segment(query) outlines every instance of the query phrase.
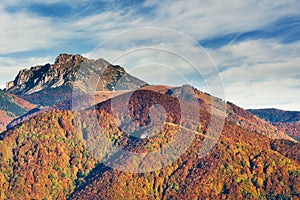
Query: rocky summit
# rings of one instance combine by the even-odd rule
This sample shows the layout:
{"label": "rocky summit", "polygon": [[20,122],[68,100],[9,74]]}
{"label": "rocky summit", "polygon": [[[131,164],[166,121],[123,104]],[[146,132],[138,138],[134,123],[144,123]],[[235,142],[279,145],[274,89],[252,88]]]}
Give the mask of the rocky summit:
{"label": "rocky summit", "polygon": [[130,75],[121,67],[117,65],[113,65],[101,58],[96,60],[89,59],[79,55],[60,54],[56,59],[54,64],[39,65],[28,69],[24,69],[20,71],[14,81],[7,83],[5,90],[11,93],[19,96],[30,102],[45,106],[49,106],[66,99],[68,95],[70,95],[75,84],[80,86],[81,89],[90,89],[89,87],[96,84],[95,90],[102,91],[122,90],[135,89],[147,84],[146,83]]}

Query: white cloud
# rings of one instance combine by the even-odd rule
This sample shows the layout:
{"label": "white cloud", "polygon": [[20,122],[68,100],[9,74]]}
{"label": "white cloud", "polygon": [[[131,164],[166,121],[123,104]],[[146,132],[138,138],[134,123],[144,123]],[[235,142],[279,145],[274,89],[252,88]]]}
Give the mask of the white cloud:
{"label": "white cloud", "polygon": [[259,29],[279,19],[284,16],[297,14],[300,6],[300,2],[295,0],[293,1],[276,1],[268,0],[260,1],[256,0],[244,1],[230,0],[221,2],[216,0],[208,1],[203,1],[193,1],[193,3],[188,3],[185,1],[169,1],[162,3],[148,3],[152,1],[146,1],[146,7],[150,4],[156,8],[154,17],[150,20],[152,25],[161,26],[174,29],[185,32],[195,38],[200,39],[213,36],[218,34],[223,35],[230,33],[236,33]]}
{"label": "white cloud", "polygon": [[72,5],[76,4],[85,5],[90,4],[95,1],[93,0],[45,0],[41,2],[40,0],[7,0],[0,2],[5,6],[26,6],[26,5],[34,3],[51,4],[64,3],[62,4]]}
{"label": "white cloud", "polygon": [[[168,1],[161,3],[154,1],[145,1],[144,6],[153,8],[152,15],[137,13],[139,7],[115,10],[109,10],[93,15],[81,18],[77,20],[68,18],[57,20],[54,18],[45,18],[39,17],[30,13],[20,12],[8,13],[3,7],[8,4],[13,5],[28,4],[29,1],[11,0],[3,2],[0,10],[1,26],[0,36],[7,40],[1,40],[0,47],[0,53],[6,53],[31,50],[42,48],[48,48],[61,45],[61,41],[67,40],[78,37],[84,39],[94,40],[95,45],[112,35],[135,28],[147,27],[152,26],[170,28],[187,34],[198,40],[219,35],[255,30],[263,27],[279,19],[283,16],[297,14],[300,6],[300,2],[296,0],[292,1],[273,1],[269,0],[261,1],[254,0],[250,1],[238,1],[232,0],[220,3],[219,1],[193,1],[193,3],[187,3],[184,1]],[[50,0],[43,2],[48,4],[62,2],[58,0]],[[82,6],[83,3],[72,2],[71,5],[78,5]],[[68,4],[72,1],[67,1],[62,3]],[[86,1],[85,3],[90,3],[94,1]]]}
{"label": "white cloud", "polygon": [[32,50],[42,48],[48,48],[56,46],[60,43],[58,40],[63,38],[67,36],[66,31],[60,28],[59,29],[59,25],[54,25],[49,19],[45,18],[38,18],[35,16],[30,16],[25,13],[8,13],[0,7],[0,19],[1,17],[0,26],[1,26],[0,33],[0,37],[5,39],[0,39],[0,54]]}
{"label": "white cloud", "polygon": [[[64,41],[78,38],[85,39],[97,45],[105,40],[110,41],[100,45],[92,54],[81,52],[93,58],[103,57],[112,62],[126,50],[150,46],[146,42],[150,38],[157,48],[173,50],[180,55],[184,55],[187,59],[203,70],[204,74],[210,74],[209,68],[213,65],[205,51],[199,52],[199,47],[191,45],[193,41],[187,42],[167,33],[148,31],[141,33],[137,32],[125,38],[117,38],[119,42],[112,42],[109,38],[124,31],[144,27],[163,27],[173,29],[189,35],[198,41],[202,39],[213,38],[217,35],[221,36],[231,33],[241,33],[261,29],[286,16],[299,15],[300,1],[296,0],[280,0],[276,1],[268,0],[261,1],[255,0],[203,1],[197,0],[190,3],[183,1],[146,1],[142,6],[152,9],[150,15],[136,12],[138,8],[128,8],[124,10],[107,10],[97,14],[77,19],[60,19],[40,17],[24,12],[7,13],[4,7],[3,1],[0,7],[0,38],[6,38],[0,41],[0,54],[41,49],[48,49],[62,46]],[[221,70],[221,74],[225,83],[226,95],[229,99],[245,107],[274,105],[283,108],[287,107],[300,110],[299,99],[294,96],[299,95],[299,77],[298,68],[300,43],[283,44],[270,40],[249,40],[237,44],[233,43],[218,49],[210,50],[210,54]],[[130,70],[138,66],[144,66],[145,74],[138,70],[134,72],[146,79],[173,83],[174,78],[167,74],[171,74],[170,68],[161,69],[158,75],[154,66],[146,68],[148,63],[159,63],[165,66],[170,66],[181,75],[193,77],[193,70],[179,59],[174,59],[174,55],[163,53],[151,53],[143,51],[132,56],[121,56],[114,64],[125,65]],[[29,59],[0,58],[0,85],[7,81],[12,79],[19,69],[29,65],[43,64],[49,58],[43,58],[39,60],[33,55],[32,63]],[[11,0],[5,2],[11,5],[26,5],[29,1]],[[48,0],[43,3],[52,4],[62,2],[58,0]],[[160,39],[169,37],[174,40],[164,41]],[[214,79],[207,78],[207,82],[214,83]],[[278,98],[278,90],[282,94],[282,98]],[[11,60],[11,64],[6,64],[7,60]],[[72,6],[81,4],[72,3]],[[176,76],[178,80],[180,80],[180,76]]]}
{"label": "white cloud", "polygon": [[[80,30],[83,37],[87,37],[96,41],[100,42],[118,33],[136,28],[149,27],[161,27],[173,29],[184,33],[192,37],[197,40],[212,38],[217,35],[225,35],[231,33],[241,33],[255,30],[263,28],[271,23],[275,22],[285,16],[297,15],[300,7],[300,2],[296,0],[290,1],[273,1],[269,0],[261,1],[256,0],[248,1],[240,1],[232,0],[221,3],[215,0],[211,1],[203,1],[197,0],[190,4],[185,1],[145,1],[143,6],[152,8],[151,14],[138,14],[134,8],[128,8],[125,10],[108,10],[99,14],[88,16],[77,21],[68,27],[72,30]],[[136,36],[141,37],[141,35]]]}
{"label": "white cloud", "polygon": [[[223,83],[218,75],[218,71],[215,67],[213,62],[205,50],[198,46],[196,42],[183,34],[172,30],[152,27],[139,29],[122,33],[102,43],[95,49],[85,56],[96,59],[102,56],[103,57],[114,64],[118,64],[126,67],[127,70],[131,71],[131,69],[142,66],[145,70],[145,72],[139,71],[138,73],[132,72],[136,76],[144,79],[149,82],[159,84],[179,85],[186,84],[192,84],[202,89],[205,89],[213,95],[224,98],[224,91],[218,89],[222,89]],[[213,76],[214,78],[214,82],[208,82],[205,84],[202,78],[207,78]]]}
{"label": "white cloud", "polygon": [[[254,82],[250,83],[245,81],[237,82],[226,87],[226,94],[229,98],[230,101],[236,104],[245,108],[280,108],[286,110],[300,110],[300,106],[298,102],[300,102],[300,96],[299,98],[300,90],[299,85],[297,80],[293,79],[287,79],[285,80],[272,80],[261,82]],[[298,87],[294,87],[294,86],[298,84]]]}
{"label": "white cloud", "polygon": [[221,75],[225,85],[226,96],[232,101],[247,108],[256,107],[277,107],[290,110],[295,109],[300,110],[300,84],[299,80],[300,74],[299,68],[300,58],[299,47],[300,49],[300,42],[289,44],[281,44],[271,40],[251,40],[235,44],[226,46],[216,50],[211,50],[211,54],[222,70]]}

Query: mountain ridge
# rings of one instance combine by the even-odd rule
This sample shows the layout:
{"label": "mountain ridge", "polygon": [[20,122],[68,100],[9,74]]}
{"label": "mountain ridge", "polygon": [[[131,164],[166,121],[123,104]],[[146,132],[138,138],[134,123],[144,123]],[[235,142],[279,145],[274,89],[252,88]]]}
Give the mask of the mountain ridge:
{"label": "mountain ridge", "polygon": [[[95,91],[108,91],[134,88],[138,88],[144,85],[147,85],[147,83],[128,74],[123,67],[117,65],[113,65],[101,58],[96,60],[89,59],[77,54],[78,55],[66,54],[60,54],[56,59],[54,64],[39,65],[28,69],[24,69],[19,72],[14,81],[8,82],[5,90],[22,98],[32,103],[44,106],[50,106],[56,103],[71,97],[74,86],[79,86],[77,83],[81,84],[81,89],[88,89],[93,84],[97,84]],[[85,76],[98,77],[101,79],[95,79],[92,83],[90,78],[81,78]],[[118,87],[115,89],[116,83]]]}
{"label": "mountain ridge", "polygon": [[6,130],[6,126],[13,120],[23,115],[29,111],[30,110],[35,108],[36,106],[20,98],[15,95],[8,93],[4,91],[0,90],[0,114],[1,112],[0,119],[0,132]]}
{"label": "mountain ridge", "polygon": [[283,131],[296,140],[300,142],[300,112],[298,111],[286,111],[272,108],[270,109],[255,109],[247,110],[250,112],[267,121],[268,121],[278,128],[278,129]]}
{"label": "mountain ridge", "polygon": [[287,111],[279,109],[271,108],[267,109],[248,109],[248,111],[272,123],[281,122],[285,123],[288,122],[293,122],[300,121],[300,111]]}

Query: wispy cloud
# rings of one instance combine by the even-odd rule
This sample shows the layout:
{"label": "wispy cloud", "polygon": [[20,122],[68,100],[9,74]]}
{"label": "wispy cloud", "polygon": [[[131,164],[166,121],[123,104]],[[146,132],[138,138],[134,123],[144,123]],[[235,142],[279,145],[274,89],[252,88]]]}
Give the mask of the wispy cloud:
{"label": "wispy cloud", "polygon": [[300,108],[299,101],[300,103],[300,86],[299,79],[300,73],[298,64],[300,61],[299,56],[300,42],[289,44],[284,44],[271,40],[251,40],[232,45],[229,45],[217,50],[212,50],[211,54],[212,54],[215,61],[219,64],[221,71],[221,75],[224,81],[226,94],[229,99],[247,108],[256,107],[277,107],[286,108],[290,110]]}
{"label": "wispy cloud", "polygon": [[[282,108],[292,108],[300,110],[299,99],[294,95],[299,94],[299,74],[297,70],[299,61],[299,18],[300,1],[296,0],[260,1],[256,0],[244,1],[231,0],[222,2],[214,0],[210,1],[197,0],[190,3],[183,1],[160,1],[152,0],[127,2],[118,0],[110,1],[106,0],[98,1],[94,0],[74,1],[47,0],[42,2],[36,0],[32,1],[10,0],[0,2],[0,36],[6,39],[0,40],[0,85],[4,85],[4,82],[21,68],[28,65],[43,64],[49,62],[47,52],[53,61],[58,52],[80,52],[91,57],[103,57],[112,62],[117,56],[116,64],[124,65],[129,71],[151,82],[160,82],[173,84],[182,82],[181,75],[187,78],[197,86],[201,86],[190,67],[181,60],[174,59],[174,55],[159,52],[151,53],[145,51],[124,56],[124,50],[149,47],[149,38],[158,47],[162,49],[171,49],[180,55],[186,55],[187,59],[201,68],[206,76],[207,81],[214,82],[209,76],[209,69],[213,64],[204,50],[199,55],[199,47],[190,44],[175,37],[167,42],[159,39],[173,37],[166,32],[145,32],[141,34],[132,34],[120,42],[102,43],[97,49],[97,45],[113,36],[129,30],[145,27],[162,27],[181,32],[204,44],[208,49],[209,53],[220,69],[225,85],[226,96],[231,100],[245,107],[274,106]],[[174,78],[168,74],[174,74],[174,70],[180,74]],[[278,98],[277,90],[282,90],[282,98]],[[155,70],[167,65],[172,67],[165,67],[162,71]],[[5,72],[11,75],[4,76]],[[44,58],[38,60],[39,56]],[[92,51],[95,46],[96,50]]]}
{"label": "wispy cloud", "polygon": [[52,21],[48,19],[44,18],[37,18],[34,16],[30,16],[26,13],[7,13],[4,9],[0,7],[0,19],[1,17],[0,26],[1,26],[0,33],[0,37],[5,39],[0,40],[0,54],[3,54],[38,49],[51,48],[60,45],[58,41],[65,37],[69,36],[66,31],[60,29],[58,25],[54,25]]}

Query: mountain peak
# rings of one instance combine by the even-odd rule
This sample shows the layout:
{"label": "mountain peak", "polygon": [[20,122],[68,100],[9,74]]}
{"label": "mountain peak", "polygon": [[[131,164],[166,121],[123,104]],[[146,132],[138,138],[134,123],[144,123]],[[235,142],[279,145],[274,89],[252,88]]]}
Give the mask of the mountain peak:
{"label": "mountain peak", "polygon": [[77,63],[81,62],[85,60],[87,60],[87,58],[85,58],[82,56],[78,54],[75,54],[77,55],[63,53],[58,56],[57,57],[55,60],[55,64],[60,64],[73,63]]}
{"label": "mountain peak", "polygon": [[[66,93],[64,91],[72,92],[71,89],[74,85],[76,81],[80,83],[83,89],[84,89],[92,84],[98,84],[94,87],[99,91],[116,90],[124,90],[138,88],[146,84],[146,83],[132,76],[125,71],[125,69],[117,65],[113,65],[102,58],[95,60],[86,58],[78,54],[75,55],[63,53],[58,56],[53,64],[38,65],[29,69],[21,70],[14,81],[7,83],[5,90],[13,94],[19,95],[25,98],[29,95],[33,96],[27,100],[36,104],[45,105],[50,105],[43,100],[48,101],[53,98],[56,103],[56,100],[53,95],[58,95],[57,92],[62,93]],[[45,97],[44,92],[48,94],[51,89],[52,98]],[[94,79],[90,80],[91,76],[100,78],[101,79],[96,78],[96,82]],[[87,77],[82,80],[78,81],[77,78]],[[60,100],[66,98],[57,98]],[[118,87],[115,89],[116,83]],[[83,70],[78,70],[82,67]]]}

